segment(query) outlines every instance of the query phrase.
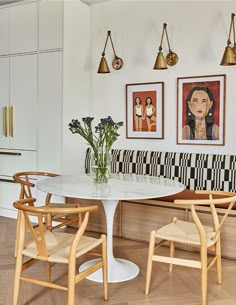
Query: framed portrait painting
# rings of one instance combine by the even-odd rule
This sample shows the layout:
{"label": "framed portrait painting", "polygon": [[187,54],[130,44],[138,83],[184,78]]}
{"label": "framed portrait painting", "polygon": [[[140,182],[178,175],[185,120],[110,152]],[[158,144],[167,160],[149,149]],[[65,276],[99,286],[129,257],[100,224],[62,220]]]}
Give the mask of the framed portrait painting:
{"label": "framed portrait painting", "polygon": [[177,144],[206,145],[224,145],[225,137],[225,89],[226,75],[212,75],[210,76],[202,76],[182,77],[177,79]]}
{"label": "framed portrait painting", "polygon": [[126,84],[126,137],[131,138],[164,139],[164,82],[154,82],[152,83],[146,83]]}

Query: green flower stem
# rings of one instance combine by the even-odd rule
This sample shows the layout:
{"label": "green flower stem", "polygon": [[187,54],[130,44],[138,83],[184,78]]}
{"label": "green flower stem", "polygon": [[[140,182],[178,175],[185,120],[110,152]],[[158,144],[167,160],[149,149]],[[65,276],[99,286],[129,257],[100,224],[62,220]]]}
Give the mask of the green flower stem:
{"label": "green flower stem", "polygon": [[94,153],[94,159],[95,165],[93,169],[95,172],[95,181],[100,182],[107,182],[110,176],[110,171],[109,167],[110,167],[108,163],[109,161],[110,152],[108,151],[101,150],[101,151]]}

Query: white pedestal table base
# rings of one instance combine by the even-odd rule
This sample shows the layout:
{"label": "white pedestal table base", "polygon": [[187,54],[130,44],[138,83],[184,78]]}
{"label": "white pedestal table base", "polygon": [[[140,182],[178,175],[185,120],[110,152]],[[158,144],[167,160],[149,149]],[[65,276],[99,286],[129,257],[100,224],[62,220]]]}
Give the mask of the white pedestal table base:
{"label": "white pedestal table base", "polygon": [[[139,267],[134,263],[130,261],[124,259],[120,259],[114,258],[110,263],[108,267],[108,282],[111,283],[121,282],[133,279],[134,278],[138,275],[139,271]],[[97,282],[103,282],[103,278],[102,269],[100,269],[88,276],[87,279]],[[79,269],[80,272],[95,264],[96,262],[102,260],[100,259],[94,259],[89,261],[88,261],[81,265]]]}
{"label": "white pedestal table base", "polygon": [[[107,254],[108,276],[108,282],[120,282],[129,280],[137,276],[139,272],[139,267],[132,262],[124,259],[118,259],[114,258],[113,253],[113,227],[115,211],[119,201],[117,200],[102,200],[103,205],[106,218],[107,230]],[[102,268],[86,278],[98,282],[102,282],[103,280],[102,273]],[[90,261],[86,262],[80,266],[79,271],[82,271],[91,266],[100,259],[90,260]]]}

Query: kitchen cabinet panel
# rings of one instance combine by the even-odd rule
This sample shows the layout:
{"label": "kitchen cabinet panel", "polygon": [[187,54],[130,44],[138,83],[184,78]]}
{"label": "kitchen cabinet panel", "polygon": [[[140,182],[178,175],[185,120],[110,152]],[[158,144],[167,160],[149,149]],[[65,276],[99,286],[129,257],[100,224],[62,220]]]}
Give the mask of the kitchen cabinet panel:
{"label": "kitchen cabinet panel", "polygon": [[0,149],[0,172],[1,176],[6,176],[6,179],[12,179],[12,176],[17,172],[29,170],[27,171],[35,171],[37,168],[37,159],[36,152],[34,151],[15,150],[11,150],[7,149],[7,150]]}
{"label": "kitchen cabinet panel", "polygon": [[63,3],[61,0],[55,1],[45,0],[39,1],[39,50],[59,49],[62,48],[63,40],[62,41],[63,31]]}
{"label": "kitchen cabinet panel", "polygon": [[38,149],[39,157],[39,169],[45,171],[49,171],[57,173],[61,173],[62,153],[62,81],[62,51],[55,52],[43,53],[39,55],[39,107],[38,105],[39,115],[38,121],[39,131]]}
{"label": "kitchen cabinet panel", "polygon": [[3,147],[9,147],[9,139],[10,141],[9,134],[9,126],[8,119],[9,111],[9,98],[10,100],[9,93],[9,58],[2,57],[2,59],[0,56],[0,111],[1,115],[0,134],[0,146]]}
{"label": "kitchen cabinet panel", "polygon": [[32,2],[28,3],[20,3],[14,6],[10,7],[10,54],[29,52],[37,51],[38,45],[38,15],[37,6],[38,6],[37,2]]}
{"label": "kitchen cabinet panel", "polygon": [[37,55],[18,56],[11,57],[10,62],[10,106],[13,110],[13,133],[10,139],[10,147],[19,149],[36,150],[36,133],[37,119],[36,115],[37,95]]}
{"label": "kitchen cabinet panel", "polygon": [[13,206],[13,202],[19,198],[20,189],[20,185],[18,183],[14,183],[13,176],[16,172],[24,171],[27,170],[36,171],[37,167],[37,155],[35,151],[13,150],[8,150],[0,149],[0,214],[9,217],[15,217],[16,215],[15,210]]}
{"label": "kitchen cabinet panel", "polygon": [[0,48],[0,55],[10,54],[9,53],[9,15],[9,8],[2,8],[4,9],[0,9],[0,35],[1,39]]}
{"label": "kitchen cabinet panel", "polygon": [[22,56],[4,57],[0,58],[0,90],[1,94],[0,99],[1,120],[0,133],[0,148],[15,149],[21,149],[36,150],[36,128],[37,120],[36,116],[37,94],[37,55],[28,55]]}
{"label": "kitchen cabinet panel", "polygon": [[4,180],[4,177],[0,176],[0,208],[1,214],[10,215],[14,214],[11,212],[14,211],[16,217],[16,215],[17,214],[15,209],[13,206],[13,202],[17,200],[20,190],[20,185],[17,183],[12,183],[1,181],[2,177]]}

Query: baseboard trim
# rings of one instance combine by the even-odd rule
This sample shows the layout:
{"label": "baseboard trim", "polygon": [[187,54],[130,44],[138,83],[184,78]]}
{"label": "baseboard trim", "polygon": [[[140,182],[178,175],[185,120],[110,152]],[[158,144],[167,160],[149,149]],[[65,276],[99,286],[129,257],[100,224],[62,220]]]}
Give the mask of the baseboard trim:
{"label": "baseboard trim", "polygon": [[7,217],[15,219],[17,218],[17,210],[2,208],[0,206],[0,216]]}

